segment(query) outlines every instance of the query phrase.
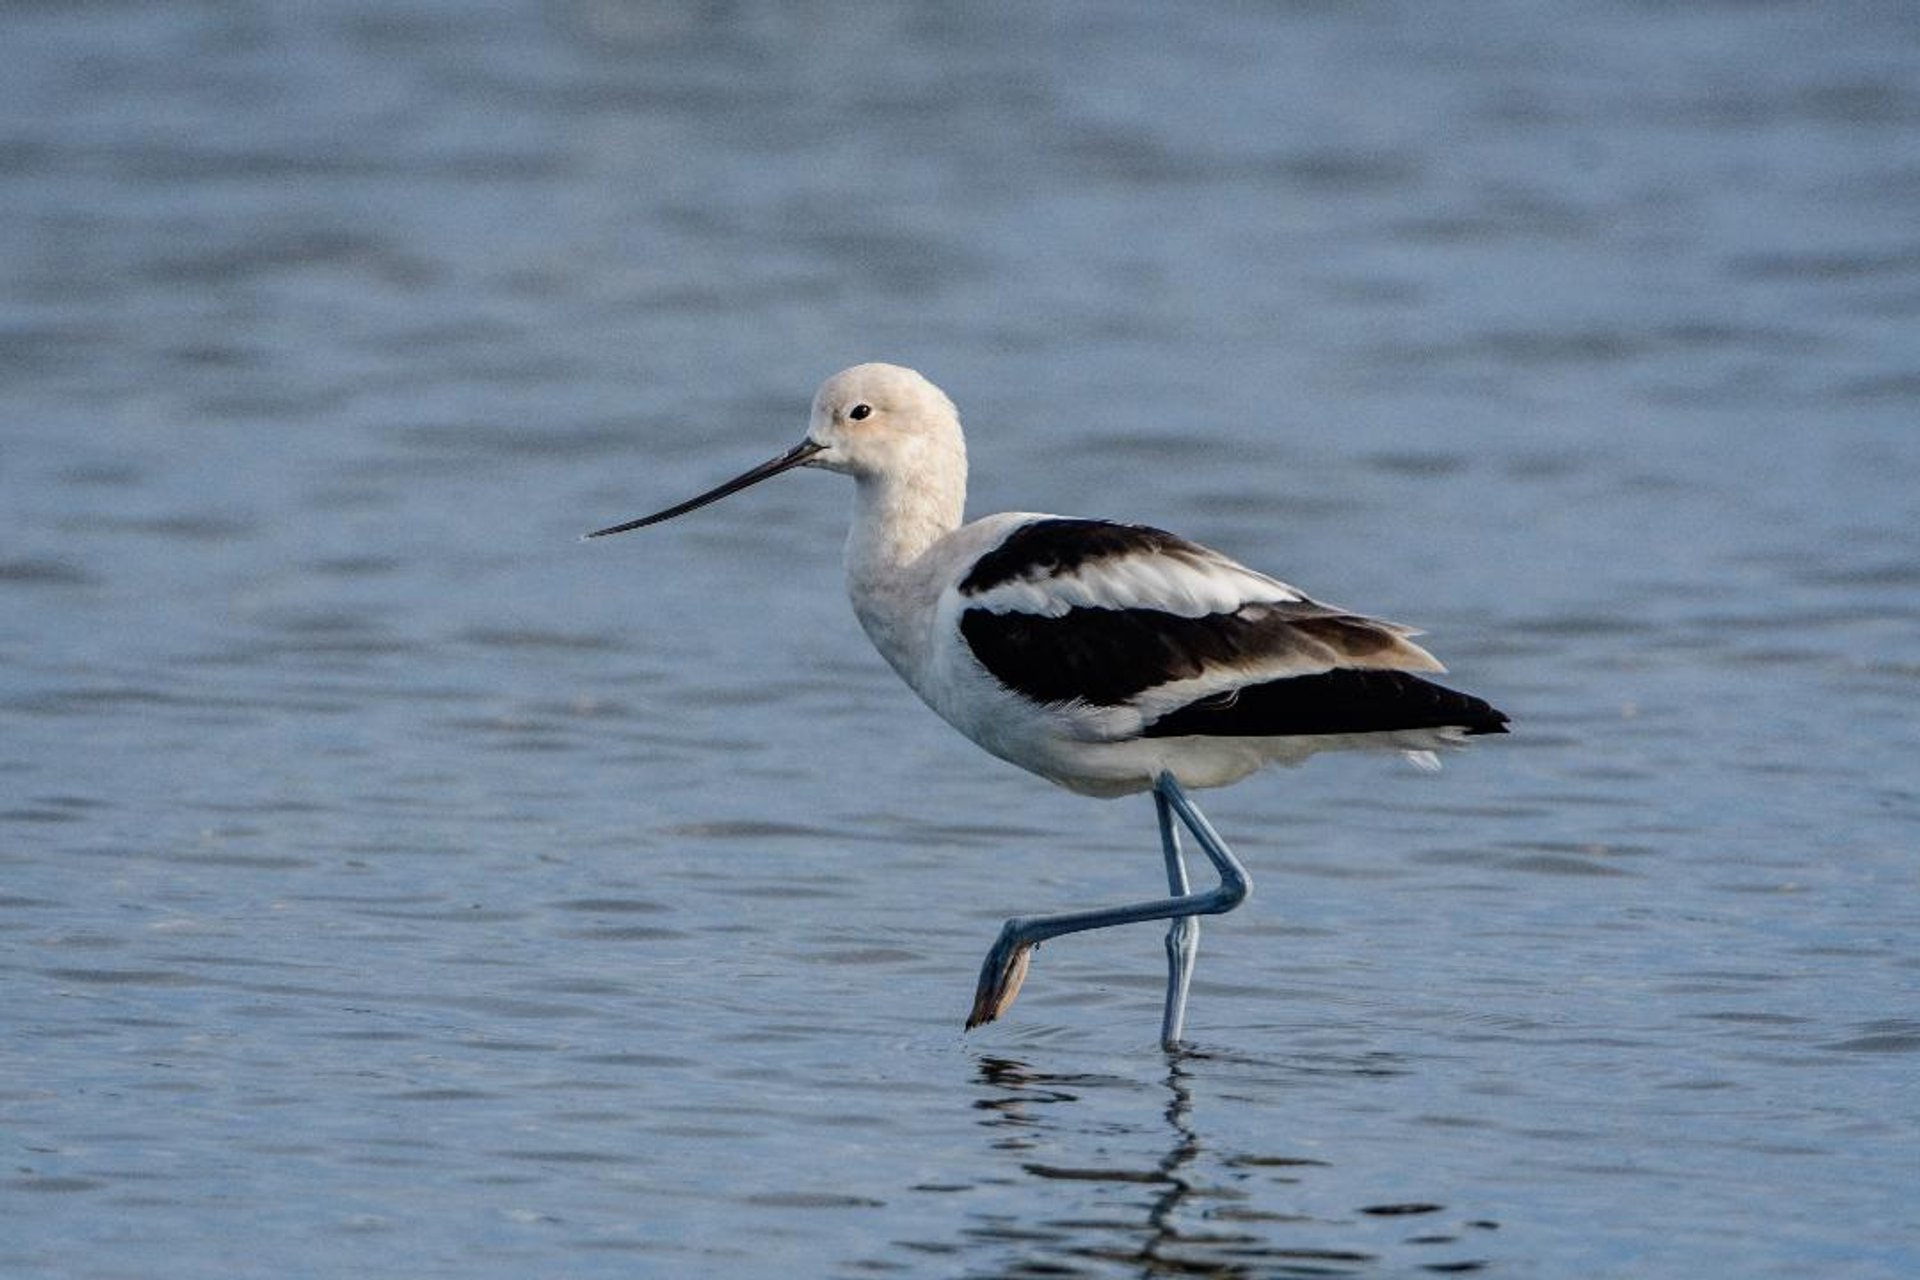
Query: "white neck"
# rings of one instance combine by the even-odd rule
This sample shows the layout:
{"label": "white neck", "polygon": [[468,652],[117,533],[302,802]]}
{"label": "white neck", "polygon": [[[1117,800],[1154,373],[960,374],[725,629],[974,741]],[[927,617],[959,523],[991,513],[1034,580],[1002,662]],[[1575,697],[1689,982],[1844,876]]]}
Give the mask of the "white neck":
{"label": "white neck", "polygon": [[933,600],[944,586],[923,559],[928,549],[961,524],[965,497],[966,467],[963,453],[940,467],[857,476],[852,522],[845,549],[848,592],[860,621],[880,652],[916,688],[926,655]]}
{"label": "white neck", "polygon": [[853,517],[846,546],[846,564],[850,587],[875,586],[900,574],[938,540],[961,525],[965,499],[966,471],[964,455],[941,468],[858,476],[856,483]]}

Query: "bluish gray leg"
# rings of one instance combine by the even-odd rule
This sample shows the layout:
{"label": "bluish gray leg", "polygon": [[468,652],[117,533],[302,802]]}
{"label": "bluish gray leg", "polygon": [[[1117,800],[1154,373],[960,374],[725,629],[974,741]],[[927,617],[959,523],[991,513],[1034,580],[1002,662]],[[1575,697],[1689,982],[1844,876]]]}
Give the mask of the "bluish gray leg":
{"label": "bluish gray leg", "polygon": [[[1159,919],[1188,920],[1201,915],[1222,913],[1234,909],[1250,894],[1251,885],[1245,870],[1171,774],[1163,773],[1154,784],[1157,808],[1162,815],[1163,845],[1168,849],[1170,881],[1176,873],[1185,881],[1184,865],[1180,865],[1177,842],[1164,842],[1164,835],[1174,831],[1168,814],[1188,829],[1220,877],[1219,886],[1203,893],[1179,892],[1164,900],[1036,917],[1017,917],[1007,921],[984,963],[967,1027],[971,1028],[996,1018],[1014,1001],[1028,968],[1032,948],[1041,942],[1070,933]],[[1172,974],[1163,1038],[1170,1047],[1176,1042],[1184,1015],[1185,993],[1192,969],[1192,949],[1169,938],[1169,952],[1188,951],[1183,974],[1178,979],[1179,1000],[1174,1000]],[[1197,948],[1197,925],[1191,945]]]}
{"label": "bluish gray leg", "polygon": [[[1170,1049],[1177,1045],[1183,1033],[1186,1004],[1198,951],[1200,928],[1198,915],[1183,915],[1174,918],[1165,937],[1169,968],[1167,992],[1163,1015],[1162,1044]],[[1174,814],[1166,796],[1157,785],[1153,795],[1165,859],[1170,893],[1177,898],[1187,896],[1191,891]]]}

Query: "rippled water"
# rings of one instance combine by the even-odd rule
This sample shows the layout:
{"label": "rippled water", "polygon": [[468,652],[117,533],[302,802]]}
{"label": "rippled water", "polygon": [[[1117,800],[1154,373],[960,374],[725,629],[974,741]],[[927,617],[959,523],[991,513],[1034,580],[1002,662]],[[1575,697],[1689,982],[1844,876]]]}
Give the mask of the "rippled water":
{"label": "rippled water", "polygon": [[[1,1268],[9,1275],[1250,1275],[1911,1275],[1919,1271],[1920,749],[1920,17],[1906,4],[1420,6],[686,6],[408,1],[314,6],[10,4],[0,17],[0,629]],[[1185,1055],[1156,1048],[1162,957],[1156,930],[1114,931],[1050,945],[1007,1021],[961,1036],[976,963],[1006,914],[1138,897],[1161,880],[1149,803],[1077,800],[987,759],[923,711],[865,647],[839,593],[844,487],[809,473],[649,534],[583,547],[578,533],[688,495],[795,440],[815,381],[866,357],[920,365],[959,399],[972,432],[976,510],[1037,507],[1171,525],[1340,602],[1425,626],[1460,681],[1513,713],[1517,732],[1425,778],[1384,759],[1324,759],[1205,799],[1255,873],[1256,900],[1207,929]]]}

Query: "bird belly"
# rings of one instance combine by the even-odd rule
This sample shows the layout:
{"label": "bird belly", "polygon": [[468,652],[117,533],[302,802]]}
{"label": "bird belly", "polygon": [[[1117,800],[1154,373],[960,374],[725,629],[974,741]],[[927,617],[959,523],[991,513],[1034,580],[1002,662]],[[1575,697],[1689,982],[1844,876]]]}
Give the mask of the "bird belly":
{"label": "bird belly", "polygon": [[1290,751],[1271,739],[1190,737],[1149,739],[1139,736],[1139,717],[1131,708],[1037,703],[1004,688],[979,668],[949,667],[947,677],[910,682],[931,708],[956,729],[991,754],[1076,793],[1111,798],[1148,791],[1165,771],[1190,788],[1216,787],[1236,782]]}
{"label": "bird belly", "polygon": [[1426,763],[1436,751],[1465,745],[1462,732],[1451,728],[1358,733],[1269,736],[1141,736],[1137,715],[1128,708],[1099,708],[1078,704],[1039,705],[1002,688],[982,674],[982,687],[961,695],[938,684],[916,688],[928,705],[968,738],[995,756],[1079,794],[1111,799],[1150,790],[1159,775],[1170,772],[1188,790],[1226,786],[1272,765],[1294,766],[1324,751],[1399,751]]}

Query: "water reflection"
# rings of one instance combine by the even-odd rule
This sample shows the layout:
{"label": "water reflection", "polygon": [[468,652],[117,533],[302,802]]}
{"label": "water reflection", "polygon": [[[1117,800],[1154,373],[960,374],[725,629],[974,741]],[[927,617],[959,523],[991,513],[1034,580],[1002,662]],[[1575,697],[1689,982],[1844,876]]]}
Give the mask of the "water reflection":
{"label": "water reflection", "polygon": [[[1318,1276],[1352,1274],[1386,1263],[1439,1273],[1471,1272],[1488,1265],[1484,1257],[1436,1257],[1433,1251],[1497,1231],[1498,1223],[1483,1218],[1442,1226],[1435,1219],[1447,1206],[1426,1200],[1371,1203],[1334,1215],[1311,1207],[1321,1197],[1306,1185],[1316,1171],[1333,1169],[1324,1158],[1242,1151],[1223,1135],[1211,1132],[1195,1100],[1195,1086],[1205,1089],[1204,1054],[1168,1053],[1166,1075],[1152,1083],[1127,1077],[1048,1072],[1017,1059],[990,1056],[979,1061],[981,1123],[995,1133],[994,1148],[1017,1156],[1020,1174],[1032,1184],[1033,1215],[981,1214],[966,1233],[973,1249],[1003,1247],[1012,1255],[995,1263],[996,1275],[1082,1275],[1107,1273],[1121,1263],[1143,1276]],[[1136,1096],[1163,1093],[1157,1123],[1118,1127],[1104,1116],[1112,1094]],[[1073,1161],[1067,1154],[1084,1142],[1103,1158],[1098,1162]],[[1417,1250],[1420,1257],[1395,1256],[1402,1247]]]}

